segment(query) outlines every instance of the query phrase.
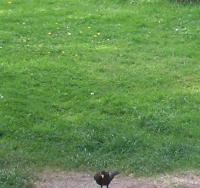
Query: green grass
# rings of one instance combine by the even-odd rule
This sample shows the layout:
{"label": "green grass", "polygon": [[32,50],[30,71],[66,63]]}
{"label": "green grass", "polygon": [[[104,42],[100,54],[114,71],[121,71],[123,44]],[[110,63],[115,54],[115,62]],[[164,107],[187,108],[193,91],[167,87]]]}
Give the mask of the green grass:
{"label": "green grass", "polygon": [[199,114],[200,106],[200,64],[200,6],[193,4],[176,4],[166,0],[149,1],[91,0],[48,0],[44,1],[36,0],[1,0],[0,5],[0,187],[28,187],[30,182],[28,174],[43,168],[58,168],[68,170],[79,170],[118,169],[123,173],[132,172],[138,175],[149,175],[182,170],[200,170],[200,118]]}

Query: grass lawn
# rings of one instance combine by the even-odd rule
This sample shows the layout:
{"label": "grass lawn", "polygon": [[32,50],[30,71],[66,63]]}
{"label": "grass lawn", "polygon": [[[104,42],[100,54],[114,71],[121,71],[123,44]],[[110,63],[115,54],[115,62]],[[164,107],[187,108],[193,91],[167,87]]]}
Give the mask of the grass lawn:
{"label": "grass lawn", "polygon": [[0,187],[5,188],[9,187],[20,188],[29,186],[33,172],[45,168],[59,168],[65,170],[78,170],[117,169],[123,173],[131,173],[148,176],[166,172],[200,169],[200,6],[192,4],[176,4],[167,0],[147,1],[138,2],[129,0],[38,0],[0,0]]}

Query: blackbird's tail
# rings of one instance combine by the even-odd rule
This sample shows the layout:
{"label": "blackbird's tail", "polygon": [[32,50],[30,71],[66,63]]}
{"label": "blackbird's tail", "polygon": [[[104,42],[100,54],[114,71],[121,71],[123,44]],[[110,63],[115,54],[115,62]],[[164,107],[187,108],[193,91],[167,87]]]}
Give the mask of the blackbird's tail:
{"label": "blackbird's tail", "polygon": [[109,172],[109,176],[111,180],[112,179],[117,175],[120,173],[117,171],[111,171],[113,172]]}

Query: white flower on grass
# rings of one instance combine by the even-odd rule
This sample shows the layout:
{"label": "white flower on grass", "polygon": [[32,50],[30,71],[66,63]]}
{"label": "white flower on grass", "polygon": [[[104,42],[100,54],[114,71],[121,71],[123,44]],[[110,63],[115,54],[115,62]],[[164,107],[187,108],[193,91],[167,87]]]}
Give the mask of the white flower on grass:
{"label": "white flower on grass", "polygon": [[70,32],[66,33],[70,36],[71,36],[71,33]]}
{"label": "white flower on grass", "polygon": [[180,29],[176,28],[175,30],[178,31]]}
{"label": "white flower on grass", "polygon": [[4,96],[0,94],[0,99],[3,99],[4,97]]}
{"label": "white flower on grass", "polygon": [[92,95],[94,95],[94,92],[89,93]]}

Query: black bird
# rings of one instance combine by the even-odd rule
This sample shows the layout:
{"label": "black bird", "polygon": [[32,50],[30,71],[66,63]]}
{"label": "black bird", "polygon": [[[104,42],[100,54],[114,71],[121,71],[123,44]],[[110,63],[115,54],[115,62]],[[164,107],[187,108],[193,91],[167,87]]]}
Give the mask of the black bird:
{"label": "black bird", "polygon": [[117,171],[108,172],[104,171],[100,171],[102,172],[97,172],[94,177],[95,180],[97,184],[101,186],[101,188],[104,186],[108,186],[106,187],[108,188],[109,185],[112,180],[115,176],[119,174],[119,172]]}

